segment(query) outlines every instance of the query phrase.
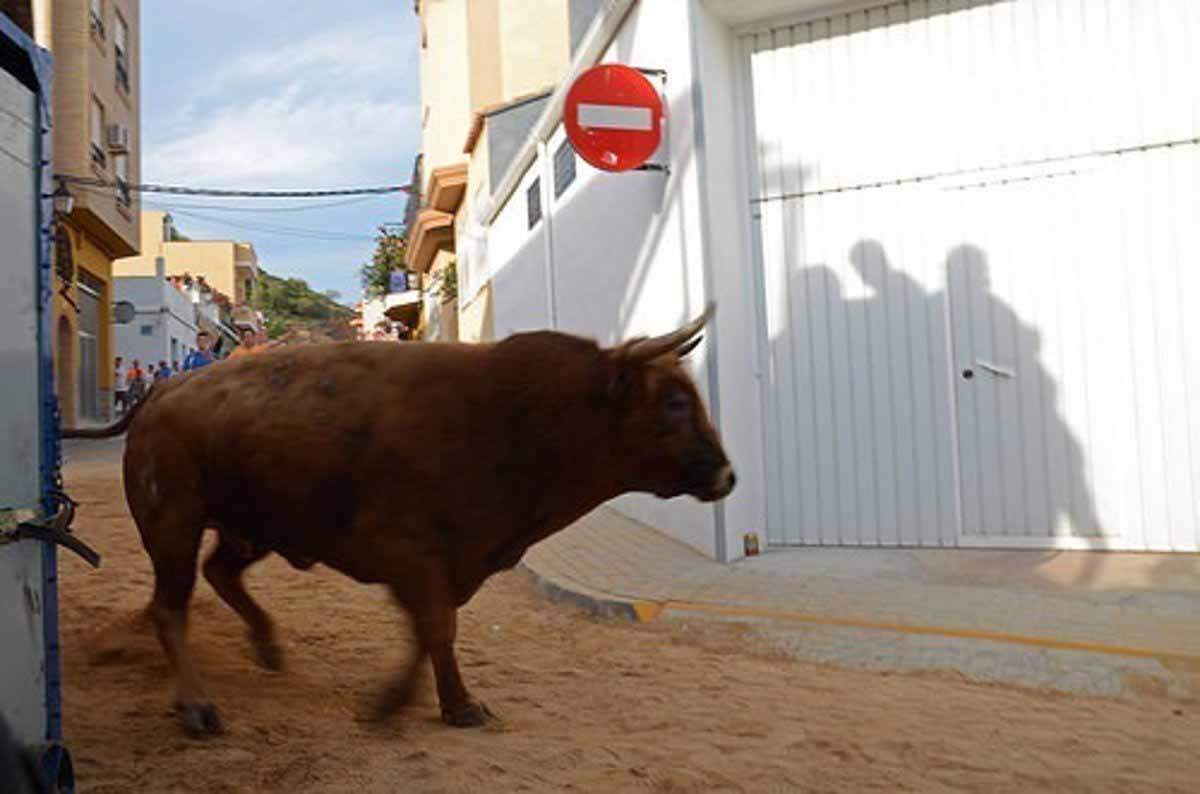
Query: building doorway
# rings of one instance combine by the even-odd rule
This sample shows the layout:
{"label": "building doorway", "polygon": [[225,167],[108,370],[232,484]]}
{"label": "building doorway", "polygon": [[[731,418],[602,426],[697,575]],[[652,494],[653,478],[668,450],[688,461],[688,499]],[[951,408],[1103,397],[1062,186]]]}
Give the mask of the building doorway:
{"label": "building doorway", "polygon": [[62,425],[67,426],[75,425],[75,387],[73,375],[74,371],[74,335],[69,320],[64,316],[60,316],[57,325],[55,340],[57,351],[55,359],[55,380]]}

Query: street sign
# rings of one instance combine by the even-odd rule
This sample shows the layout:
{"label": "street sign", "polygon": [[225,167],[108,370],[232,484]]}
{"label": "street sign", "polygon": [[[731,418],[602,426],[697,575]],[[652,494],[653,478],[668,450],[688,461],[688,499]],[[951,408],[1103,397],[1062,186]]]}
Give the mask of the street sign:
{"label": "street sign", "polygon": [[113,304],[112,308],[114,324],[128,324],[133,320],[136,314],[136,307],[131,301],[123,300]]}
{"label": "street sign", "polygon": [[594,167],[608,171],[625,171],[639,167],[657,150],[662,138],[663,102],[658,90],[639,70],[620,64],[602,64],[583,72],[572,85],[565,100],[564,122],[568,138],[579,155]]}

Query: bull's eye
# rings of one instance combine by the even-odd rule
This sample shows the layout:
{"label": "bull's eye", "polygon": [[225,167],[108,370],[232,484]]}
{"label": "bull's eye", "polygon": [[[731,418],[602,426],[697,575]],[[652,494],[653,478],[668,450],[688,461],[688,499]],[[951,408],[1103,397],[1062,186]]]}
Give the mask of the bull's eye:
{"label": "bull's eye", "polygon": [[667,419],[673,421],[679,421],[685,419],[688,415],[691,405],[690,397],[686,393],[680,392],[675,392],[666,401],[664,405],[664,412]]}

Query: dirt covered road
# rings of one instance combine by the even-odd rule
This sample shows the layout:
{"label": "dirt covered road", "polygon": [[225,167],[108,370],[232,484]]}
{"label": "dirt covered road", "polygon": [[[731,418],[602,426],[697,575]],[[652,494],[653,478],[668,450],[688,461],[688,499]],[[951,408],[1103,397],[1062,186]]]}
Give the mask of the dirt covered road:
{"label": "dirt covered road", "polygon": [[69,453],[68,488],[83,503],[75,525],[105,557],[98,572],[68,554],[63,557],[60,600],[64,656],[66,730],[82,792],[412,792],[579,791],[583,792],[800,791],[1195,792],[1200,773],[1200,707],[1148,696],[1134,701],[1111,701],[973,684],[951,675],[891,676],[800,665],[751,646],[735,626],[633,625],[601,621],[540,599],[520,572],[498,576],[461,612],[458,649],[468,686],[504,720],[497,727],[466,732],[441,725],[429,679],[421,704],[381,728],[358,721],[362,706],[411,651],[405,623],[380,588],[360,586],[320,566],[305,574],[272,557],[249,572],[248,588],[277,619],[290,666],[278,675],[253,665],[239,620],[201,579],[197,587],[190,634],[202,676],[228,724],[227,735],[204,743],[185,739],[168,711],[172,693],[165,660],[150,630],[133,619],[150,596],[151,571],[124,503],[116,442]]}

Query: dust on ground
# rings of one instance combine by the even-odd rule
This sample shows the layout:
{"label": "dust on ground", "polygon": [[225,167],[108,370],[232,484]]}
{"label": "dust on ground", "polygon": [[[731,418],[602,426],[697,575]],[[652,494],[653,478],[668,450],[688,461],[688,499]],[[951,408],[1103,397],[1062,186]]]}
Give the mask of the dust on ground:
{"label": "dust on ground", "polygon": [[320,566],[301,573],[274,556],[250,570],[247,588],[275,616],[288,657],[285,673],[269,673],[253,665],[239,618],[199,579],[189,633],[202,677],[226,721],[228,734],[205,742],[186,739],[171,716],[172,683],[154,634],[136,617],[151,595],[152,575],[120,488],[119,443],[105,443],[104,454],[79,450],[67,472],[69,491],[82,502],[76,526],[105,557],[100,571],[64,554],[60,595],[64,671],[65,729],[82,792],[398,792],[577,791],[585,792],[816,791],[1194,792],[1200,768],[1200,706],[1147,696],[1117,701],[970,683],[952,674],[894,675],[847,671],[787,661],[749,648],[737,626],[636,625],[603,621],[540,599],[521,572],[495,576],[460,614],[458,653],[468,687],[503,718],[501,724],[481,730],[452,729],[441,724],[429,674],[419,704],[381,727],[359,721],[364,705],[411,652],[406,622],[381,588],[362,586]]}

